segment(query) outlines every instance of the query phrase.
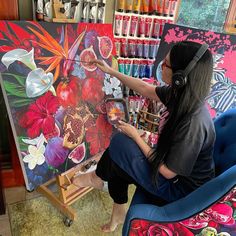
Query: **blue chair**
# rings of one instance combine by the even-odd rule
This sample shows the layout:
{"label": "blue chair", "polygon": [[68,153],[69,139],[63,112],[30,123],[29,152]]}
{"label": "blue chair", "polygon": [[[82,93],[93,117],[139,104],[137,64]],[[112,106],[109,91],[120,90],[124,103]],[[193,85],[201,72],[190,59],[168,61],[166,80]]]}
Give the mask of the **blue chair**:
{"label": "blue chair", "polygon": [[235,221],[236,217],[236,109],[230,109],[214,120],[216,132],[216,141],[214,151],[214,157],[216,168],[216,177],[185,197],[176,201],[160,207],[153,204],[153,196],[145,192],[141,189],[137,188],[128,211],[123,228],[123,235],[139,236],[144,235],[176,235],[185,236],[196,235],[201,236],[210,235],[214,236],[219,235],[236,235],[236,225]]}

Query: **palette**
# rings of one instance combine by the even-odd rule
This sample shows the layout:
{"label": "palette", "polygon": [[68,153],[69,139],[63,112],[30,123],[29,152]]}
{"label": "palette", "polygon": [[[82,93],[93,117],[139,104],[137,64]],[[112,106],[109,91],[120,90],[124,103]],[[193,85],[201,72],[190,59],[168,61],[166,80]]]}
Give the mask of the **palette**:
{"label": "palette", "polygon": [[112,98],[108,98],[106,101],[106,105],[107,117],[108,121],[110,124],[115,125],[117,124],[119,120],[121,120],[125,122],[129,122],[129,116],[128,112],[127,103],[125,99]]}

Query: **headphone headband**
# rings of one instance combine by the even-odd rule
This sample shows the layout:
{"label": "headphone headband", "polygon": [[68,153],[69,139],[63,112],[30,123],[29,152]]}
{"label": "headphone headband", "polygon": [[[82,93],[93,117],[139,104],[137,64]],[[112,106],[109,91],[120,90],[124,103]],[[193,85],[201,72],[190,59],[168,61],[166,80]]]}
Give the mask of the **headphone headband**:
{"label": "headphone headband", "polygon": [[207,50],[209,46],[208,44],[202,44],[200,48],[198,50],[193,58],[185,69],[183,73],[185,77],[188,75],[197,63],[202,57]]}

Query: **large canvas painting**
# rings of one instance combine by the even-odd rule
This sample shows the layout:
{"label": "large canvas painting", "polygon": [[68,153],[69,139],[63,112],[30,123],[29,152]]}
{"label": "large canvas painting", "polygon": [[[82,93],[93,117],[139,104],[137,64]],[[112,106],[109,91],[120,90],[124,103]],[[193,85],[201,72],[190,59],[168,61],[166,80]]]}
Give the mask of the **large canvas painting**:
{"label": "large canvas painting", "polygon": [[210,111],[213,118],[219,115],[223,112],[231,108],[236,107],[236,68],[235,64],[236,58],[236,36],[219,33],[193,28],[170,24],[166,24],[164,29],[157,56],[155,64],[155,76],[162,84],[161,77],[161,61],[163,60],[173,44],[179,41],[187,40],[202,43],[207,43],[213,55],[214,61],[214,70],[212,82],[211,91],[207,101],[208,106]]}
{"label": "large canvas painting", "polygon": [[114,62],[113,57],[114,53],[112,29],[111,24],[64,24],[29,22],[20,22],[0,21],[0,59],[1,85],[3,92],[25,179],[27,189],[32,190],[46,181],[104,150],[109,145],[110,139],[114,131],[112,125],[108,123],[105,108],[105,98],[122,97],[121,83],[115,78],[111,77],[100,70],[94,64],[88,63],[91,59],[102,59],[110,65]]}

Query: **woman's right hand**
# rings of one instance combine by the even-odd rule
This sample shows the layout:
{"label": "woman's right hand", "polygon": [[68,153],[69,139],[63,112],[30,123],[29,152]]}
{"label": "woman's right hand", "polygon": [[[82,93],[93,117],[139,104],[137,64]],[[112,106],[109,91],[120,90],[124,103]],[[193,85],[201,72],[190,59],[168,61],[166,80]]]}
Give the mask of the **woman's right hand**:
{"label": "woman's right hand", "polygon": [[112,73],[112,69],[105,61],[96,59],[95,60],[91,60],[90,63],[94,63],[99,69],[108,74],[111,74]]}

